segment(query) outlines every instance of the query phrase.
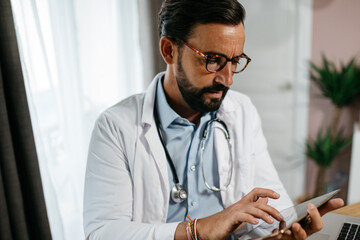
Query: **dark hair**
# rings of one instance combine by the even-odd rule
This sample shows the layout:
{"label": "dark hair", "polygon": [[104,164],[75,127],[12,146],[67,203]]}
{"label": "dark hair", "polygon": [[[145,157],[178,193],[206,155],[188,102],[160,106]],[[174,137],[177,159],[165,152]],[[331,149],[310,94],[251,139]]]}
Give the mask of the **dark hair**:
{"label": "dark hair", "polygon": [[158,28],[160,37],[166,36],[171,37],[180,47],[182,44],[182,40],[186,41],[191,34],[194,27],[197,24],[218,23],[230,25],[237,25],[244,22],[245,14],[245,10],[241,4],[236,0],[165,0],[162,4],[159,14],[159,23]]}

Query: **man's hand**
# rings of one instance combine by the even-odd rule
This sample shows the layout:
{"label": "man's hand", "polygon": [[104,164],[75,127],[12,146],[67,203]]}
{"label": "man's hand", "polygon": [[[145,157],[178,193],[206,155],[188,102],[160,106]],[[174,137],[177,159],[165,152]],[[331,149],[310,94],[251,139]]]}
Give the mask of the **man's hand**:
{"label": "man's hand", "polygon": [[210,239],[224,239],[230,235],[234,231],[238,228],[243,226],[247,222],[251,224],[255,224],[259,223],[259,218],[270,224],[274,222],[273,218],[280,222],[283,218],[280,213],[274,208],[266,204],[268,203],[267,198],[277,199],[281,196],[272,190],[261,188],[255,188],[242,199],[224,210],[211,216],[198,220],[197,225],[197,233],[199,238],[203,240]]}
{"label": "man's hand", "polygon": [[[198,238],[202,240],[211,239],[224,239],[227,237],[237,229],[245,225],[245,223],[255,224],[259,223],[258,219],[261,219],[270,224],[274,223],[272,218],[280,221],[284,219],[277,210],[267,204],[268,198],[277,199],[281,196],[272,190],[261,188],[255,188],[242,199],[224,210],[218,213],[202,219],[199,219],[197,223],[197,230]],[[343,206],[344,204],[343,200],[339,198],[331,200],[318,210],[312,203],[307,206],[309,216],[303,226],[298,223],[294,223],[290,230],[271,239],[295,239],[297,240],[304,239],[314,233],[321,230],[323,226],[321,216],[328,212]],[[186,222],[179,224],[175,234],[175,239],[186,239]]]}
{"label": "man's hand", "polygon": [[290,230],[272,239],[293,239],[300,240],[305,239],[312,234],[319,231],[323,228],[323,224],[321,216],[332,210],[342,207],[344,204],[343,200],[339,198],[331,200],[323,206],[318,210],[313,204],[308,204],[307,207],[309,213],[309,217],[308,217],[305,222],[303,227],[298,223],[294,223],[291,228],[291,232]]}

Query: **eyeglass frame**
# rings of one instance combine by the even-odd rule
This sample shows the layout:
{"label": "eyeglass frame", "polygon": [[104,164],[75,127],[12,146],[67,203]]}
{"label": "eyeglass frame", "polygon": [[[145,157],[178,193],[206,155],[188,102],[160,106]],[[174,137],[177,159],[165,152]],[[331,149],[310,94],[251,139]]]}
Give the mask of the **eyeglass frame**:
{"label": "eyeglass frame", "polygon": [[186,46],[205,59],[206,63],[205,67],[208,72],[213,73],[221,71],[227,64],[228,62],[232,62],[235,58],[245,58],[247,61],[244,67],[239,71],[231,71],[234,73],[239,73],[243,71],[244,71],[247,66],[251,61],[251,58],[249,57],[244,53],[238,56],[236,56],[232,58],[231,59],[224,55],[217,54],[211,55],[214,56],[224,57],[226,60],[226,61],[223,66],[221,66],[218,70],[214,71],[210,71],[207,66],[208,66],[209,60],[210,59],[209,55],[204,53],[192,46],[190,44],[183,40],[181,40]]}

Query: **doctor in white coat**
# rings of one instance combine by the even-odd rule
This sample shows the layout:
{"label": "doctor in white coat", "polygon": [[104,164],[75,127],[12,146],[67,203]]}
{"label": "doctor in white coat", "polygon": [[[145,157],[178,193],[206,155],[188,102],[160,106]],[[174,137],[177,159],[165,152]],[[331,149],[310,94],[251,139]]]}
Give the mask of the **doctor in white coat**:
{"label": "doctor in white coat", "polygon": [[[278,211],[292,205],[269,156],[259,117],[255,108],[247,96],[227,89],[233,84],[233,75],[244,70],[250,61],[243,51],[245,37],[243,21],[245,12],[240,4],[235,0],[205,0],[201,1],[181,0],[165,0],[160,13],[160,51],[167,65],[166,72],[160,73],[155,77],[145,93],[131,96],[103,112],[95,124],[89,149],[86,173],[84,203],[84,228],[87,239],[207,239],[246,238],[246,234],[262,221],[270,222],[283,219]],[[204,150],[210,153],[211,160],[203,164],[211,163],[212,172],[206,172],[207,176],[214,175],[210,180],[223,187],[222,191],[213,192],[206,188],[204,181],[191,182],[185,171],[174,170],[182,181],[188,180],[183,189],[203,189],[209,192],[204,198],[200,192],[188,191],[181,206],[171,199],[171,192],[174,185],[174,174],[169,167],[171,161],[176,166],[189,167],[188,163],[193,160],[198,169],[194,174],[202,180],[199,154],[192,158],[185,154],[185,159],[175,157],[191,150],[175,145],[170,149],[167,139],[160,139],[158,131],[169,137],[167,130],[163,126],[165,111],[159,104],[163,104],[169,111],[194,129],[193,136],[205,128],[205,117],[212,119],[216,117],[224,122],[231,139],[232,146],[230,148],[223,132],[213,130],[209,137],[213,142],[213,147],[208,147]],[[320,214],[311,204],[308,209],[312,220],[305,228],[295,223],[290,231],[278,237],[282,239],[304,239],[310,234],[321,229],[322,225]],[[330,202],[322,213],[342,205],[342,201],[337,199]],[[190,205],[196,206],[189,200],[195,196],[202,199],[193,211]],[[186,214],[171,220],[169,212]],[[199,213],[190,221],[186,221],[186,215]],[[190,144],[195,144],[195,149],[199,149],[199,141],[192,139]],[[156,121],[153,109],[159,116],[160,120]],[[176,132],[181,138],[184,131]],[[165,156],[168,149],[171,157]],[[215,200],[216,204],[207,202]]]}

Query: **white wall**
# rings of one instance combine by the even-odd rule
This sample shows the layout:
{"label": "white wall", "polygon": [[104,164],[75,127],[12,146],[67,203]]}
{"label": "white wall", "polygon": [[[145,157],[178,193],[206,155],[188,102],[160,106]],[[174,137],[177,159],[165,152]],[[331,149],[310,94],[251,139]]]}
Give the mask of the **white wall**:
{"label": "white wall", "polygon": [[248,0],[241,1],[245,8],[247,13],[245,21],[246,40],[244,51],[252,60],[247,69],[236,77],[233,88],[250,96],[258,110],[261,117],[265,136],[268,141],[270,154],[282,180],[292,199],[296,198],[303,194],[305,170],[304,143],[307,131],[308,78],[308,72],[307,63],[310,58],[310,50],[312,11],[312,0],[297,1],[293,0],[284,1],[280,0],[269,1],[265,0],[254,1]]}

